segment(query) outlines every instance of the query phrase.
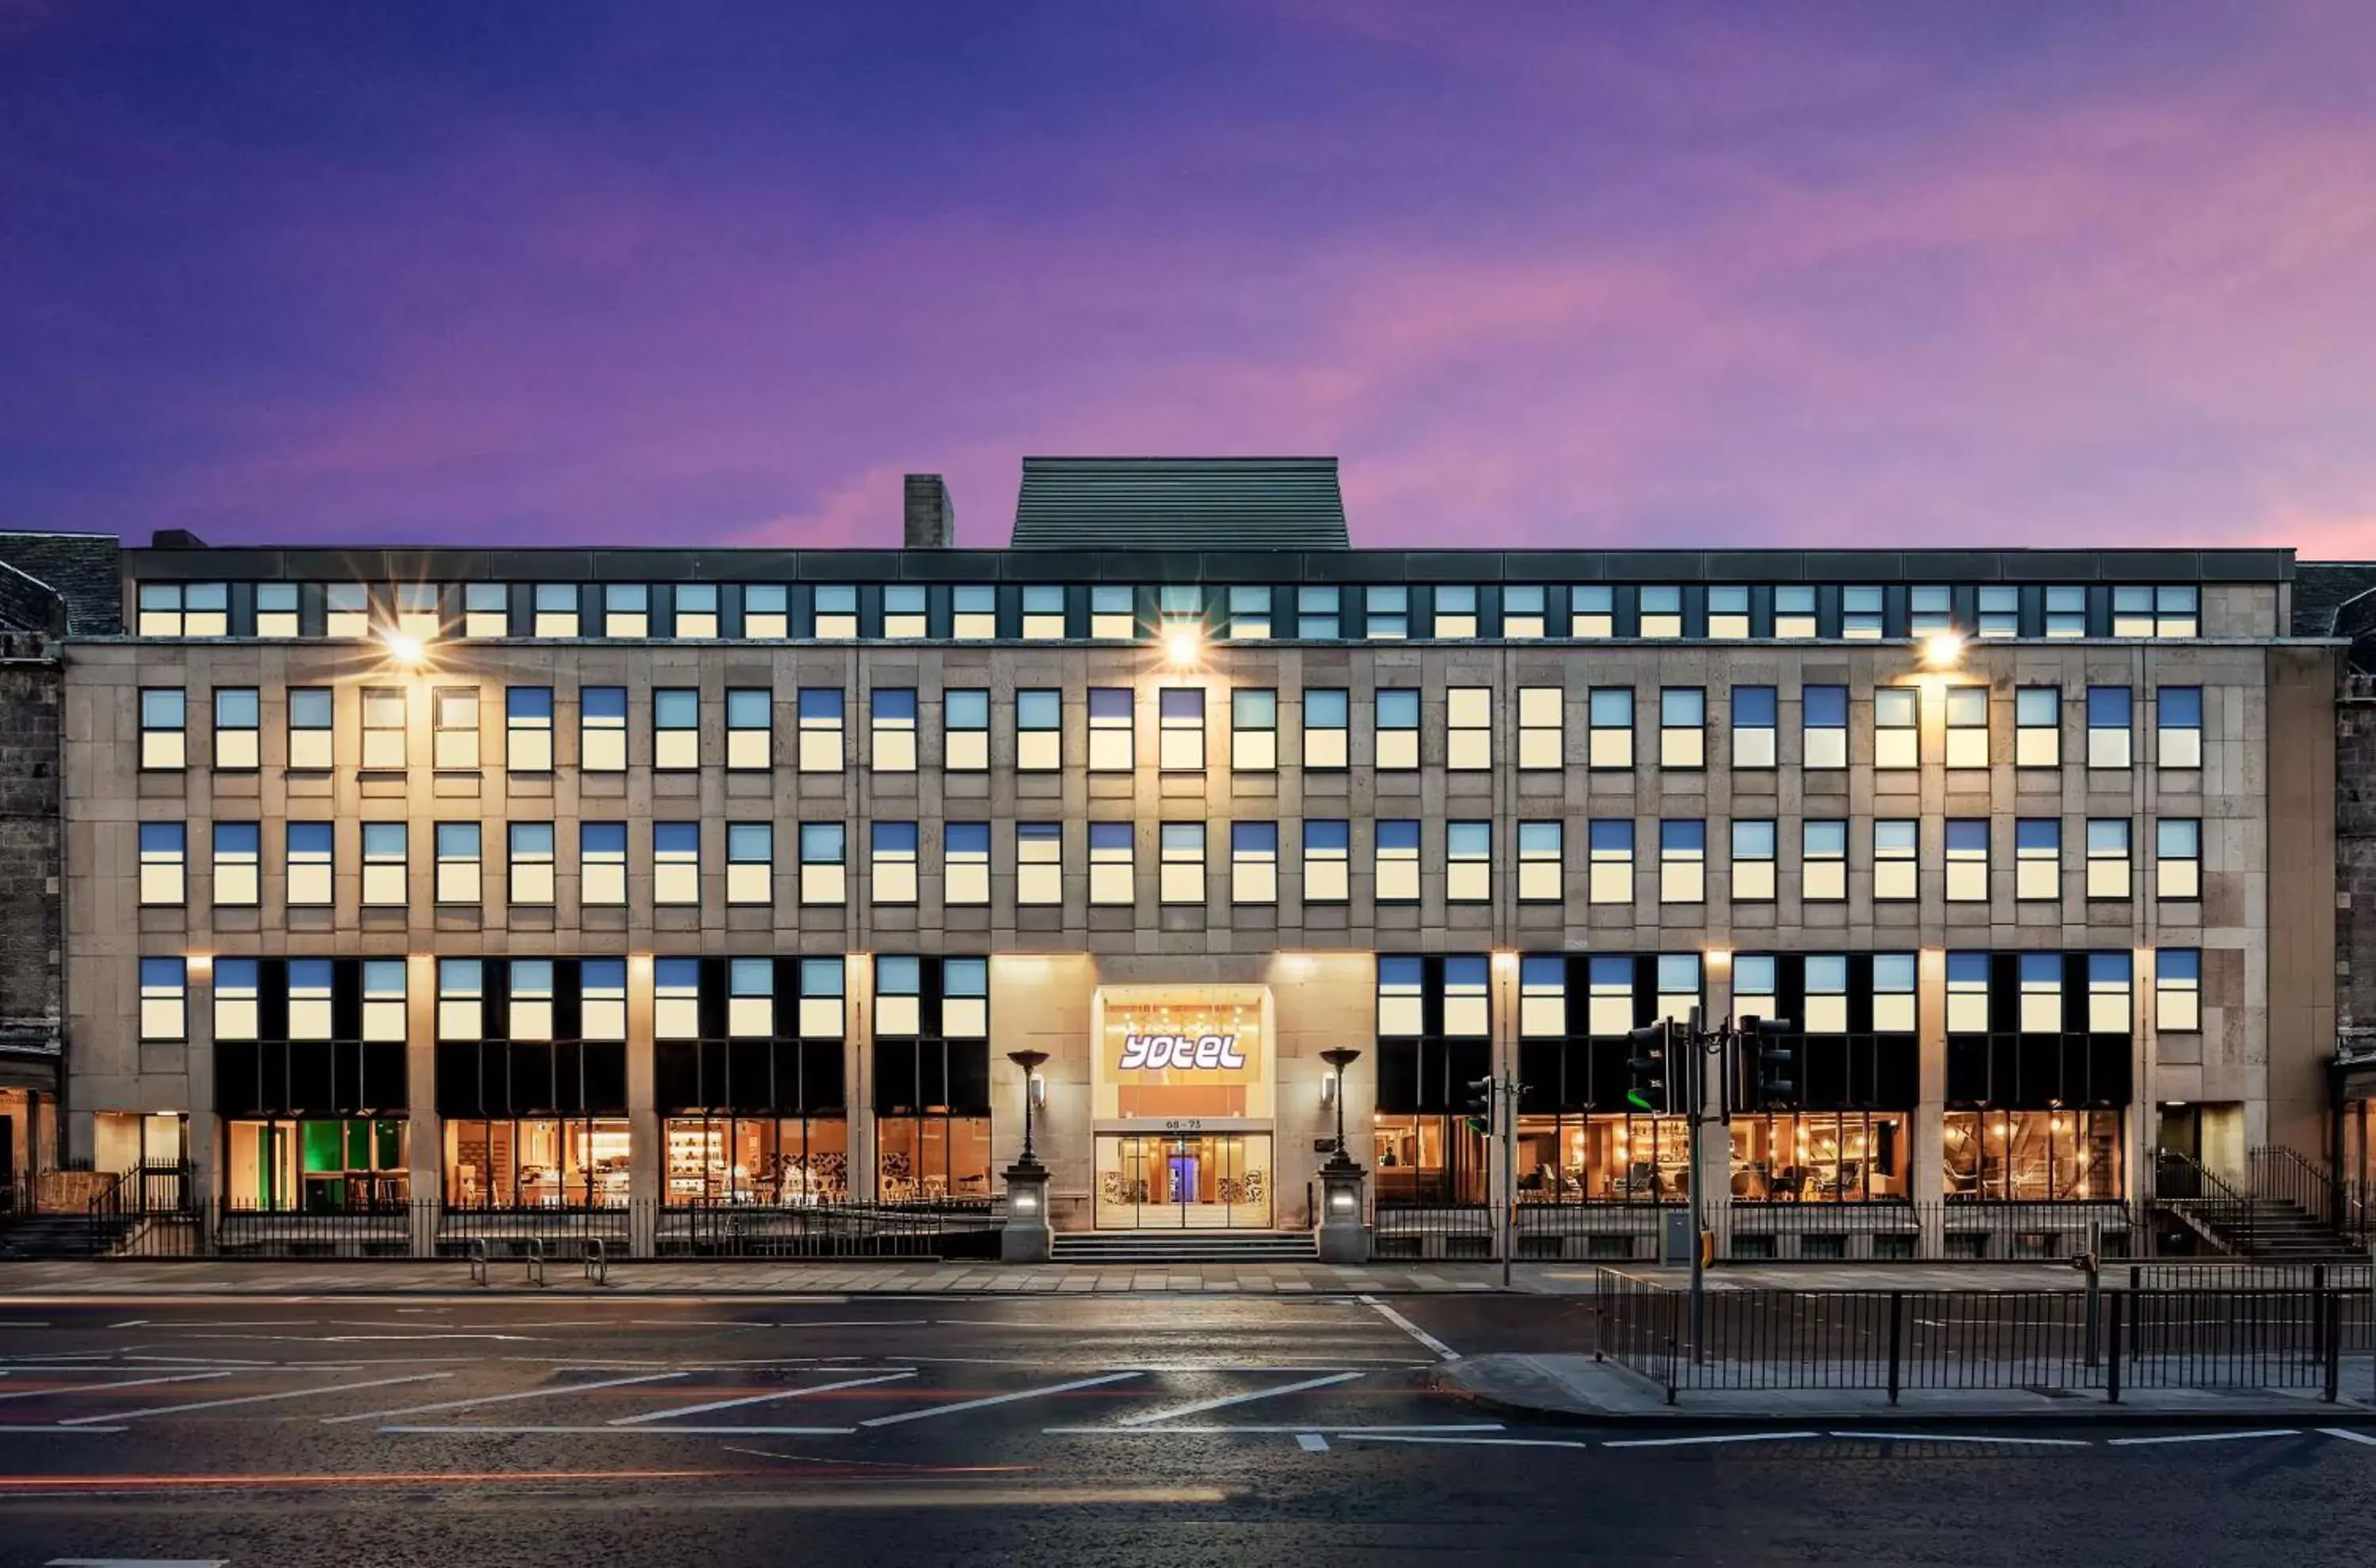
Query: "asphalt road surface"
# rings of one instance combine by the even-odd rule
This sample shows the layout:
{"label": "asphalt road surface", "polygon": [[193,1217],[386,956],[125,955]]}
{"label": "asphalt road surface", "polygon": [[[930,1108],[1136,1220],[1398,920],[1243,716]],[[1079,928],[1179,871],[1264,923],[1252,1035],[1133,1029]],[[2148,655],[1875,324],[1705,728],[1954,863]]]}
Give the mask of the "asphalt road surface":
{"label": "asphalt road surface", "polygon": [[2053,1563],[2366,1562],[2376,1432],[2313,1428],[2267,1432],[2088,1426],[1871,1437],[1754,1429],[1669,1433],[1513,1422],[1427,1389],[1425,1372],[1443,1354],[1579,1347],[1578,1304],[1536,1297],[1040,1298],[782,1297],[764,1300],[255,1299],[137,1307],[59,1301],[0,1307],[0,1563],[123,1562],[517,1568],[961,1562],[1373,1564],[1429,1559],[1605,1562]]}

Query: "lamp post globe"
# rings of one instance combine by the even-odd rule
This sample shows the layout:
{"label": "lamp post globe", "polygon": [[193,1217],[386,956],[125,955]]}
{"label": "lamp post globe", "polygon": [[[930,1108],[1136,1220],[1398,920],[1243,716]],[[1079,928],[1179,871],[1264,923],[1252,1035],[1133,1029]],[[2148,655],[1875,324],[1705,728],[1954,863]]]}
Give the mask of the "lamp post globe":
{"label": "lamp post globe", "polygon": [[1320,1052],[1321,1059],[1330,1064],[1335,1075],[1336,1084],[1334,1099],[1336,1103],[1335,1148],[1331,1160],[1332,1164],[1342,1165],[1350,1163],[1345,1137],[1344,1114],[1346,1069],[1362,1054],[1358,1049],[1336,1047]]}

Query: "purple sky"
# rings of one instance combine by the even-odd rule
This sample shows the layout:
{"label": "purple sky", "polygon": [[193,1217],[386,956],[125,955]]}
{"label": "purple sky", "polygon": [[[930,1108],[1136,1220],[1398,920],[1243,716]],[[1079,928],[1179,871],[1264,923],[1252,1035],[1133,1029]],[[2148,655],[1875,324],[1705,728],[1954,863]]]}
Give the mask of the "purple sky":
{"label": "purple sky", "polygon": [[2376,20],[2364,0],[1825,5],[1348,0],[901,4],[115,3],[0,0],[0,528],[196,529],[213,540],[859,543],[896,540],[901,471],[945,471],[966,543],[1004,542],[1024,453],[1336,453],[1357,542],[1562,544],[2281,542],[2315,555],[2376,555]]}

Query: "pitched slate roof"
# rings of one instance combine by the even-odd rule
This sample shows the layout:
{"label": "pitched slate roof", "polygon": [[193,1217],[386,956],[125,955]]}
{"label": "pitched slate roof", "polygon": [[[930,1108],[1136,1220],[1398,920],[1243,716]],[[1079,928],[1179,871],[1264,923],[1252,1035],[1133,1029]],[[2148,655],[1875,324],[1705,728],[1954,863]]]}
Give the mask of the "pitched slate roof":
{"label": "pitched slate roof", "polygon": [[123,631],[123,595],[118,539],[105,534],[16,532],[0,532],[0,562],[57,594],[66,603],[69,635],[89,636],[118,635]]}
{"label": "pitched slate roof", "polygon": [[1336,457],[1026,457],[1012,543],[1015,549],[1245,550],[1250,549],[1345,550],[1349,544]]}

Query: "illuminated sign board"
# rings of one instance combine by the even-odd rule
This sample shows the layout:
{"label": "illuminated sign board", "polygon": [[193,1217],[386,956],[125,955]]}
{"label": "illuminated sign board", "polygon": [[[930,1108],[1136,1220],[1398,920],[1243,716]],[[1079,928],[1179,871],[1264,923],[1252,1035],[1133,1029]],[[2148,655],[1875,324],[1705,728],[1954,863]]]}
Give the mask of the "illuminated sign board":
{"label": "illuminated sign board", "polygon": [[1123,1071],[1158,1070],[1206,1071],[1243,1069],[1248,1065],[1234,1034],[1131,1034],[1125,1036],[1117,1068]]}

